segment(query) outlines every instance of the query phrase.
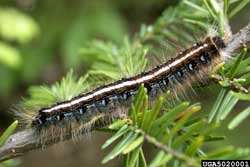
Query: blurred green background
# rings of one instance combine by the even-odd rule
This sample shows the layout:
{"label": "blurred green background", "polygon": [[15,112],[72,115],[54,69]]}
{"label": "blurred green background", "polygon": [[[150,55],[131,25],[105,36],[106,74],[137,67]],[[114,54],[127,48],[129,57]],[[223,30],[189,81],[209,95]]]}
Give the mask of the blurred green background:
{"label": "blurred green background", "polygon": [[102,39],[106,41],[111,41],[119,44],[124,38],[126,34],[128,35],[139,29],[141,23],[151,23],[169,3],[166,1],[150,1],[146,2],[142,1],[113,1],[109,0],[105,1],[90,1],[78,0],[68,1],[64,0],[60,1],[38,0],[18,0],[14,1],[5,0],[1,0],[0,5],[0,74],[1,78],[0,87],[0,93],[1,115],[8,108],[10,104],[15,104],[16,100],[19,100],[21,95],[25,95],[25,91],[30,85],[43,84],[50,84],[58,80],[72,67],[79,74],[83,74],[91,64],[91,60],[87,60],[79,54],[80,48],[86,43],[94,39]]}
{"label": "blurred green background", "polygon": [[[101,39],[105,41],[111,41],[118,44],[122,42],[125,36],[130,36],[140,29],[141,24],[148,24],[153,23],[155,19],[159,17],[164,9],[179,2],[176,0],[140,0],[136,1],[132,0],[123,1],[111,0],[63,0],[59,1],[43,0],[1,0],[0,3],[0,106],[0,133],[11,123],[13,119],[7,112],[11,106],[17,103],[26,93],[27,88],[32,85],[52,84],[66,74],[67,71],[72,68],[79,76],[85,73],[92,63],[91,57],[85,58],[80,54],[80,50],[83,45],[95,39]],[[72,146],[72,142],[67,142],[69,146],[56,146],[44,151],[37,151],[24,156],[22,166],[79,166],[79,164],[85,164],[85,166],[98,166],[105,152],[100,151],[101,144],[108,136],[98,132],[91,134],[90,140],[84,139],[80,146]],[[250,144],[247,138],[238,138],[242,135],[250,135],[247,129],[249,126],[249,120],[234,131],[223,130],[217,133],[227,134],[228,138],[226,142],[239,146],[250,146]],[[249,21],[249,5],[231,20],[233,31],[236,31],[243,26]],[[113,163],[118,166],[119,160]]]}

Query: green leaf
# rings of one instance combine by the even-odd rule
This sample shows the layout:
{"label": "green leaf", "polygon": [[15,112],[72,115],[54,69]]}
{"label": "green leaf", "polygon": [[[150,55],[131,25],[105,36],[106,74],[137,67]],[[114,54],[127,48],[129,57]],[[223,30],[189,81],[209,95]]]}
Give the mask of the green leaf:
{"label": "green leaf", "polygon": [[151,134],[157,134],[161,128],[159,127],[166,127],[170,124],[171,124],[172,121],[176,119],[177,115],[184,111],[189,106],[189,102],[184,102],[178,105],[173,109],[169,111],[168,111],[165,113],[160,117],[156,119],[156,122],[155,120],[152,126],[152,129],[156,130],[151,132],[153,133]]}
{"label": "green leaf", "polygon": [[229,18],[233,17],[235,15],[249,3],[250,3],[250,0],[241,0],[241,1],[236,7],[231,10],[229,14]]}
{"label": "green leaf", "polygon": [[236,127],[244,120],[250,115],[250,107],[247,108],[241,112],[229,123],[228,128],[230,129],[234,129]]}
{"label": "green leaf", "polygon": [[212,159],[223,156],[224,155],[229,153],[235,149],[231,146],[225,146],[227,147],[222,147],[215,149],[214,150],[207,153],[207,155],[202,157],[202,159]]}
{"label": "green leaf", "polygon": [[208,122],[211,123],[213,120],[218,111],[223,100],[224,94],[225,96],[226,90],[224,89],[222,89],[219,94],[216,100],[215,101],[215,102],[209,114],[208,118]]}
{"label": "green leaf", "polygon": [[234,148],[234,150],[233,150],[229,153],[222,156],[221,155],[221,159],[249,159],[250,155],[250,149],[248,148]]}
{"label": "green leaf", "polygon": [[200,105],[195,104],[195,105],[190,106],[185,112],[187,113],[179,120],[177,122],[171,130],[170,130],[169,134],[164,135],[161,141],[163,142],[161,143],[167,143],[169,140],[170,139],[182,128],[191,116],[193,114],[201,109]]}
{"label": "green leaf", "polygon": [[237,68],[238,68],[241,62],[244,58],[247,52],[247,50],[245,47],[239,56],[237,56],[237,58],[234,64],[231,68],[231,71],[230,69],[228,76],[229,74],[229,78],[233,78],[235,76]]}
{"label": "green leaf", "polygon": [[157,116],[160,111],[161,107],[163,103],[163,97],[159,97],[155,104],[153,109],[152,110],[149,114],[149,122],[148,120],[146,126],[147,124],[146,128],[145,126],[146,132],[149,131],[153,123]]}
{"label": "green leaf", "polygon": [[225,136],[216,136],[208,135],[210,136],[206,136],[205,141],[207,142],[220,141],[225,139]]}
{"label": "green leaf", "polygon": [[22,101],[21,104],[23,107],[27,107],[30,110],[35,111],[43,107],[45,107],[57,102],[59,102],[69,100],[77,96],[81,93],[89,89],[89,85],[86,81],[88,77],[88,75],[86,75],[77,79],[73,73],[73,70],[70,70],[65,77],[63,77],[61,81],[55,84],[50,87],[46,86],[34,86],[28,89],[30,98],[27,98]]}
{"label": "green leaf", "polygon": [[204,127],[204,129],[199,133],[202,134],[204,136],[208,136],[209,135],[213,132],[218,128],[220,124],[215,122],[211,123],[210,122],[209,126]]}
{"label": "green leaf", "polygon": [[[240,64],[236,70],[235,74],[238,76],[239,74],[239,76],[245,74],[249,73],[250,69],[250,64],[248,56],[247,58],[246,58],[240,62]],[[228,62],[228,66],[226,66],[229,71],[232,65],[229,63]]]}
{"label": "green leaf", "polygon": [[138,119],[137,115],[137,111],[133,103],[129,111],[129,114],[133,122],[133,124],[137,125],[138,121],[136,120]]}
{"label": "green leaf", "polygon": [[210,5],[208,4],[207,0],[203,0],[203,2],[208,11],[210,15],[213,19],[216,19],[216,13],[214,13],[214,11]]}
{"label": "green leaf", "polygon": [[13,122],[5,131],[0,138],[0,146],[3,145],[10,135],[14,132],[17,127],[18,123],[17,119],[16,121]]}
{"label": "green leaf", "polygon": [[169,154],[163,154],[165,155],[161,154],[163,155],[162,157],[160,153],[159,156],[151,162],[150,167],[160,166],[164,165],[168,162],[173,158],[173,155]]}
{"label": "green leaf", "polygon": [[112,137],[107,140],[106,141],[102,146],[102,149],[104,149],[114,142],[116,140],[128,132],[130,129],[128,126],[129,125],[124,125],[123,127],[119,129],[120,130],[116,132]]}
{"label": "green leaf", "polygon": [[182,1],[189,6],[195,9],[196,10],[198,10],[204,13],[208,14],[207,10],[206,10],[200,6],[195,4],[195,3],[192,2],[187,0]]}
{"label": "green leaf", "polygon": [[241,100],[245,100],[250,101],[250,94],[246,94],[234,92],[232,92],[232,95],[240,99]]}
{"label": "green leaf", "polygon": [[[149,167],[153,167],[162,165],[162,163],[161,163],[164,158],[166,155],[163,151],[159,151],[150,164]],[[171,154],[167,154],[168,156],[167,160],[168,158],[171,159],[172,158]]]}
{"label": "green leaf", "polygon": [[147,106],[147,99],[146,90],[143,85],[144,84],[142,84],[139,89],[136,95],[131,107],[129,111],[129,116],[132,118],[134,126],[135,125],[142,124],[142,121],[141,123],[138,116],[142,113],[142,119],[144,119],[145,114]]}
{"label": "green leaf", "polygon": [[140,125],[139,127],[143,130],[147,129],[146,128],[146,126],[148,118],[147,114],[148,110],[147,111],[148,103],[148,97],[146,94],[144,99],[143,97],[142,104],[140,111],[142,112],[142,115],[140,121]]}
{"label": "green leaf", "polygon": [[0,36],[7,40],[12,41],[16,41],[22,44],[25,44],[29,42],[35,37],[39,34],[39,28],[36,22],[29,16],[13,8],[0,8]]}
{"label": "green leaf", "polygon": [[136,148],[130,155],[128,166],[129,167],[134,167],[136,163],[138,163],[139,158],[140,148]]}
{"label": "green leaf", "polygon": [[106,155],[102,161],[102,164],[106,163],[111,160],[113,159],[121,153],[122,153],[123,150],[131,143],[136,139],[137,136],[138,135],[132,132],[130,132],[116,145],[108,155]]}
{"label": "green leaf", "polygon": [[28,94],[30,94],[31,98],[27,99],[25,99],[21,102],[22,106],[28,107],[31,106],[37,106],[38,109],[41,106],[48,106],[46,105],[51,104],[56,101],[55,96],[54,97],[53,93],[50,88],[43,86],[33,86],[28,89]]}
{"label": "green leaf", "polygon": [[21,164],[21,160],[17,159],[10,159],[5,161],[4,161],[0,163],[0,167],[10,167],[19,166]]}
{"label": "green leaf", "polygon": [[[131,41],[127,38],[125,38],[121,46],[118,46],[112,43],[107,43],[100,41],[95,41],[91,43],[81,50],[81,54],[86,57],[94,61],[91,67],[90,72],[94,76],[98,75],[106,77],[113,80],[117,80],[123,77],[128,77],[137,74],[145,70],[147,64],[147,60],[146,55],[148,51],[146,47],[145,47],[139,43]],[[137,62],[136,64],[133,62]]]}
{"label": "green leaf", "polygon": [[191,139],[192,135],[199,130],[205,125],[205,121],[204,120],[200,120],[200,121],[195,123],[189,127],[187,127],[187,130],[181,135],[177,137],[174,141],[172,145],[173,148],[177,148],[178,147],[182,144],[187,140]]}
{"label": "green leaf", "polygon": [[148,166],[143,152],[142,148],[140,148],[140,158],[139,156],[140,160],[140,165],[143,167],[147,167]]}
{"label": "green leaf", "polygon": [[144,139],[144,138],[145,137],[141,136],[139,137],[129,145],[128,145],[126,149],[123,150],[123,154],[127,154],[132,151],[143,143]]}
{"label": "green leaf", "polygon": [[11,46],[6,44],[7,43],[0,42],[0,63],[1,63],[11,68],[15,69],[19,69],[21,66],[22,62],[22,58],[19,52],[20,51],[15,48]]}
{"label": "green leaf", "polygon": [[192,145],[188,146],[185,152],[187,155],[194,155],[201,146],[202,145],[204,140],[204,136],[199,136],[190,144]]}
{"label": "green leaf", "polygon": [[[116,71],[114,71],[113,67],[112,69],[108,69],[94,70],[90,70],[88,71],[89,75],[95,76],[96,77],[100,75],[101,76],[102,76],[112,79],[110,80],[115,80],[121,77]],[[95,66],[99,66],[97,67],[100,68],[100,65],[96,63],[95,62]]]}
{"label": "green leaf", "polygon": [[217,121],[225,119],[227,116],[232,110],[234,106],[235,106],[239,99],[233,96],[231,92],[231,90],[226,96],[220,107],[220,110],[218,112]]}
{"label": "green leaf", "polygon": [[120,129],[131,120],[127,119],[121,119],[123,120],[118,120],[113,123],[107,127],[110,128],[108,129],[115,130]]}

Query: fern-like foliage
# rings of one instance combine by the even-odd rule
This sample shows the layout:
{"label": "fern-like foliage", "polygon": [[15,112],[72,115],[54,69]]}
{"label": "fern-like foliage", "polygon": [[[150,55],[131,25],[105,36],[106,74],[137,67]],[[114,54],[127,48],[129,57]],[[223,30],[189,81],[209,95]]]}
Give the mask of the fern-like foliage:
{"label": "fern-like foliage", "polygon": [[[165,100],[161,97],[157,100],[153,108],[147,108],[148,103],[148,99],[146,91],[142,85],[130,110],[130,118],[132,119],[118,121],[108,127],[110,129],[117,131],[112,137],[105,142],[102,148],[106,148],[118,140],[120,140],[114,147],[110,153],[104,158],[102,162],[105,163],[113,159],[121,154],[125,155],[125,159],[124,166],[150,166],[152,167],[165,165],[167,164],[171,166],[200,166],[200,159],[224,159],[230,157],[234,157],[238,159],[249,158],[250,148],[243,149],[241,148],[237,149],[230,146],[218,148],[218,149],[205,152],[201,147],[208,142],[221,140],[225,137],[213,135],[213,131],[219,127],[219,123],[215,122],[209,123],[209,120],[205,116],[194,117],[194,114],[202,111],[201,104],[197,103],[192,105],[188,102],[183,102],[173,108],[166,108],[162,106],[164,101]],[[150,160],[145,160],[143,149],[143,142],[148,142],[154,146],[155,156]],[[159,111],[163,108],[163,112]]]}
{"label": "fern-like foliage", "polygon": [[45,107],[52,104],[57,102],[69,100],[74,97],[78,95],[81,92],[87,91],[89,88],[89,86],[86,80],[88,76],[88,75],[83,76],[78,79],[74,75],[72,70],[70,70],[67,75],[63,77],[61,81],[56,83],[50,87],[48,86],[33,86],[29,88],[28,92],[30,96],[21,102],[21,106],[25,107],[26,108],[33,109],[33,111],[37,110],[42,107]]}

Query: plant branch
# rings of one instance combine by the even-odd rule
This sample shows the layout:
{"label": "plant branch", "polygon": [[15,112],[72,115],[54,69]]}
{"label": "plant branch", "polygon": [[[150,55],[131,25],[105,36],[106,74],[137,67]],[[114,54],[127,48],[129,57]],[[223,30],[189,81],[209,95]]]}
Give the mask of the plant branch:
{"label": "plant branch", "polygon": [[0,162],[10,159],[18,157],[24,155],[24,154],[33,150],[44,148],[46,146],[52,145],[56,143],[58,143],[58,141],[62,141],[73,138],[72,137],[72,134],[68,133],[69,134],[63,134],[62,138],[60,137],[56,138],[48,139],[45,140],[44,143],[39,142],[39,139],[37,135],[36,129],[32,128],[30,129],[26,129],[22,131],[17,132],[11,135],[7,140],[0,148]]}
{"label": "plant branch", "polygon": [[[235,91],[248,94],[249,92],[245,87],[241,86],[240,86],[236,84],[231,80],[226,78],[226,79],[228,86],[229,87],[233,90],[235,90]],[[225,79],[223,79],[223,77],[218,74],[214,75],[213,74],[212,79],[217,83],[219,83],[225,81]]]}
{"label": "plant branch", "polygon": [[187,156],[186,155],[171,148],[158,141],[157,140],[157,139],[152,136],[151,136],[142,130],[140,129],[135,129],[135,132],[140,134],[144,137],[146,141],[152,144],[159,149],[163,151],[167,154],[170,154],[179,159],[182,160],[186,161],[190,166],[195,166],[196,163],[195,160]]}

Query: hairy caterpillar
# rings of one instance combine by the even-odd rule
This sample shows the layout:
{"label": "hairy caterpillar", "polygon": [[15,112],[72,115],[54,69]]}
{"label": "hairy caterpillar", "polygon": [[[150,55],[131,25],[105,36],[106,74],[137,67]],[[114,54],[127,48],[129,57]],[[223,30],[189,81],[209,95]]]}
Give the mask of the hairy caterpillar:
{"label": "hairy caterpillar", "polygon": [[180,53],[174,58],[150,70],[130,78],[123,79],[95,89],[87,93],[82,94],[69,100],[55,104],[49,107],[40,109],[32,119],[29,119],[31,127],[36,128],[38,136],[39,142],[44,143],[49,137],[49,140],[58,140],[63,139],[65,133],[74,136],[90,130],[110,123],[115,118],[126,117],[129,108],[137,92],[140,85],[143,84],[147,88],[149,97],[151,101],[165,92],[169,90],[173,97],[177,96],[183,93],[187,88],[191,88],[192,83],[206,80],[213,67],[224,61],[229,60],[233,53],[245,45],[247,45],[250,40],[250,24],[238,33],[230,37],[229,40],[225,40],[218,36],[208,36],[202,41],[195,44],[191,47]]}

